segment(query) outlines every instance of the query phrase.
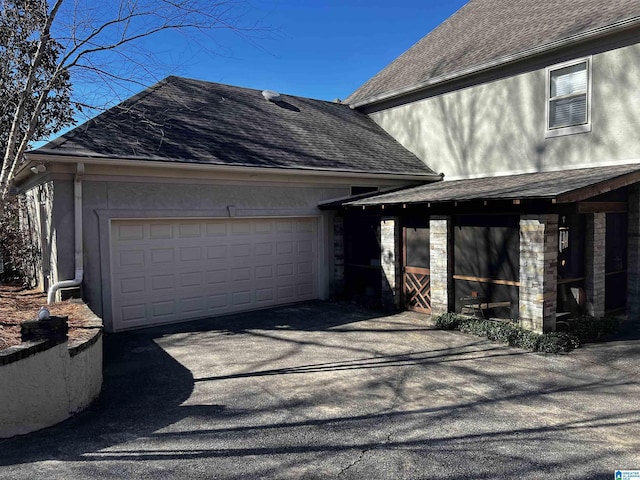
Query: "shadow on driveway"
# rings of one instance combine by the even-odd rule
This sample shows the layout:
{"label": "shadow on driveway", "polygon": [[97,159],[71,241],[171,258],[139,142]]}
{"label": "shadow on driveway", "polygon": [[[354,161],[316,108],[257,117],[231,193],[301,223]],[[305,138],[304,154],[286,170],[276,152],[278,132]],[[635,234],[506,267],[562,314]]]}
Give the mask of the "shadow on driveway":
{"label": "shadow on driveway", "polygon": [[104,358],[104,381],[101,396],[88,410],[56,426],[30,434],[0,441],[0,465],[10,465],[48,460],[71,461],[83,461],[85,453],[97,452],[107,447],[149,435],[190,415],[201,418],[203,423],[213,423],[224,409],[222,405],[180,406],[192,394],[194,386],[193,374],[157,344],[156,339],[177,334],[205,332],[218,332],[222,335],[234,335],[251,330],[293,330],[306,331],[327,330],[383,315],[349,304],[337,304],[315,301],[283,307],[137,330],[115,334],[105,334],[103,338]]}
{"label": "shadow on driveway", "polygon": [[409,313],[386,316],[348,304],[312,302],[280,308],[104,336],[104,385],[101,397],[89,410],[53,428],[0,442],[0,478],[335,478],[505,478],[517,472],[519,478],[610,478],[615,468],[632,468],[640,443],[629,435],[640,426],[638,377],[635,341],[619,337],[560,358],[534,354],[458,333],[430,330],[421,317]]}

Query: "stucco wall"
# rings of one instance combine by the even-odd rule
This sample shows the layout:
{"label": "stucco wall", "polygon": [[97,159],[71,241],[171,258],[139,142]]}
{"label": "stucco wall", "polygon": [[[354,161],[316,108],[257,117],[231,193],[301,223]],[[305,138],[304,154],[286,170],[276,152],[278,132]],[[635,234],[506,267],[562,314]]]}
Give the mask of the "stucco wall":
{"label": "stucco wall", "polygon": [[24,434],[56,424],[87,407],[100,393],[102,382],[102,338],[98,330],[99,339],[73,357],[66,342],[18,361],[0,367],[0,438],[7,438],[15,435]]}
{"label": "stucco wall", "polygon": [[[264,173],[219,170],[201,168],[195,169],[178,165],[145,166],[137,164],[112,166],[87,161],[82,179],[83,217],[83,257],[84,277],[82,285],[82,295],[88,306],[104,319],[105,329],[110,332],[111,326],[109,315],[110,295],[110,224],[113,219],[164,218],[226,218],[230,216],[228,206],[234,206],[235,217],[251,218],[285,216],[296,217],[314,217],[318,219],[319,272],[318,276],[319,298],[328,298],[334,290],[333,225],[334,212],[322,211],[317,207],[320,202],[349,196],[353,186],[386,188],[418,183],[415,179],[369,177],[358,175],[289,173],[278,170]],[[73,180],[76,170],[74,164],[51,163],[46,171],[55,182],[55,198],[53,214],[58,246],[57,266],[59,280],[71,279],[74,273],[73,190]]]}
{"label": "stucco wall", "polygon": [[[188,217],[229,217],[227,205],[235,205],[237,217],[323,215],[325,224],[329,221],[329,214],[321,214],[316,205],[321,200],[339,197],[349,194],[349,188],[326,186],[308,186],[302,187],[265,185],[195,184],[84,181],[83,186],[83,206],[85,279],[83,283],[83,294],[89,306],[97,313],[104,316],[106,328],[110,328],[108,315],[104,315],[103,304],[110,287],[107,274],[109,265],[104,263],[108,257],[109,241],[109,221],[114,218],[165,218]],[[321,261],[322,275],[326,280],[325,291],[329,288],[328,282],[329,268],[326,261]],[[321,236],[326,239],[326,230],[322,229]]]}
{"label": "stucco wall", "polygon": [[74,253],[75,249],[74,242],[74,194],[73,181],[68,182],[55,180],[54,183],[53,220],[57,239],[54,255],[57,266],[57,276],[55,282],[74,278],[75,268]]}
{"label": "stucco wall", "polygon": [[[289,177],[282,174],[275,175],[269,182],[248,174],[245,181],[219,175],[213,179],[211,174],[198,178],[180,178],[180,172],[173,178],[167,178],[165,174],[150,172],[150,176],[131,175],[128,169],[106,171],[96,166],[88,166],[82,183],[83,197],[83,218],[84,268],[83,297],[91,309],[104,318],[106,330],[110,330],[110,320],[105,313],[104,304],[110,299],[109,228],[111,219],[132,218],[174,218],[181,217],[202,218],[229,217],[228,205],[235,205],[235,217],[293,216],[316,216],[319,220],[319,244],[320,252],[319,292],[321,298],[328,298],[333,289],[333,212],[321,212],[317,206],[320,201],[349,196],[351,185],[373,185],[382,187],[407,183],[399,180],[372,180],[332,178],[322,179]],[[72,278],[74,270],[73,221],[73,174],[56,176],[54,213],[58,242],[58,271],[60,279]]]}
{"label": "stucco wall", "polygon": [[640,144],[637,140],[637,133],[640,126],[640,91],[637,87],[637,80],[640,76],[640,45],[636,44],[592,55],[592,132],[545,138],[546,115],[545,68],[478,85],[370,114],[372,118],[401,143],[436,171],[446,173],[445,179],[472,177],[486,174],[515,173],[610,163],[640,159]]}

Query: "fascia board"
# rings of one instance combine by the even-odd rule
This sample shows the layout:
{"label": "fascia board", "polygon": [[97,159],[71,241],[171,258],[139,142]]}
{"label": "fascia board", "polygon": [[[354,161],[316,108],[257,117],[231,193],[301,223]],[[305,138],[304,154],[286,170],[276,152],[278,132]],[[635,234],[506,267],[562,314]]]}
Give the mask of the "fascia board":
{"label": "fascia board", "polygon": [[420,181],[437,180],[442,179],[442,174],[409,174],[382,172],[364,172],[309,168],[291,168],[235,166],[179,162],[165,161],[127,159],[104,157],[69,155],[63,155],[45,152],[34,151],[26,154],[27,161],[20,171],[30,167],[33,162],[73,163],[83,162],[87,165],[101,165],[127,167],[159,168],[166,169],[180,169],[196,171],[210,171],[251,174],[305,176],[332,177],[338,177],[360,179],[410,180]]}

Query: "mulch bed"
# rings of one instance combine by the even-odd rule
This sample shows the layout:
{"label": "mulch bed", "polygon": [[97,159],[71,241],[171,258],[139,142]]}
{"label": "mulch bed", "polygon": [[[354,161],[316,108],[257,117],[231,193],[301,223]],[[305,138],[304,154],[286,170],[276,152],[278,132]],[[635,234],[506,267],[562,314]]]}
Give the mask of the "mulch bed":
{"label": "mulch bed", "polygon": [[80,341],[90,336],[91,332],[84,328],[92,320],[89,316],[88,308],[83,304],[76,303],[72,300],[68,300],[51,305],[47,305],[46,294],[40,290],[36,289],[29,290],[17,285],[0,285],[0,350],[21,344],[20,325],[22,321],[36,319],[41,307],[46,306],[52,315],[59,316],[68,316],[69,331],[68,335],[70,343]]}

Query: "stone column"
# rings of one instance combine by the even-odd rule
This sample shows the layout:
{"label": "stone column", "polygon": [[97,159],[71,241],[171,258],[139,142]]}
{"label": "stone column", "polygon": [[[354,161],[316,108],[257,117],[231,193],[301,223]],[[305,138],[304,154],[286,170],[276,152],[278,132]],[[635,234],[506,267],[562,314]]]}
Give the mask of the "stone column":
{"label": "stone column", "polygon": [[431,307],[433,315],[438,315],[449,312],[449,301],[453,287],[452,282],[450,285],[450,250],[451,246],[450,237],[450,231],[451,221],[450,217],[442,217],[440,218],[431,218],[430,223],[430,273],[431,295]]}
{"label": "stone column", "polygon": [[605,308],[605,270],[606,266],[605,262],[606,248],[606,213],[595,213],[586,215],[585,244],[585,291],[587,298],[587,314],[596,317],[600,317],[604,316]]}
{"label": "stone column", "polygon": [[627,272],[627,316],[630,321],[636,322],[640,322],[640,186],[637,184],[629,187],[628,200],[628,249]]}
{"label": "stone column", "polygon": [[400,308],[400,292],[399,290],[401,283],[399,276],[401,268],[400,261],[400,223],[398,217],[382,217],[380,224],[380,236],[382,276],[381,303],[384,310],[394,310]]}
{"label": "stone column", "polygon": [[520,278],[519,301],[520,324],[524,328],[540,333],[555,331],[557,294],[558,223],[558,216],[554,214],[547,215],[524,215],[520,217]]}
{"label": "stone column", "polygon": [[344,230],[344,217],[341,215],[335,215],[333,218],[333,273],[332,289],[331,296],[341,298],[344,293],[345,257]]}

